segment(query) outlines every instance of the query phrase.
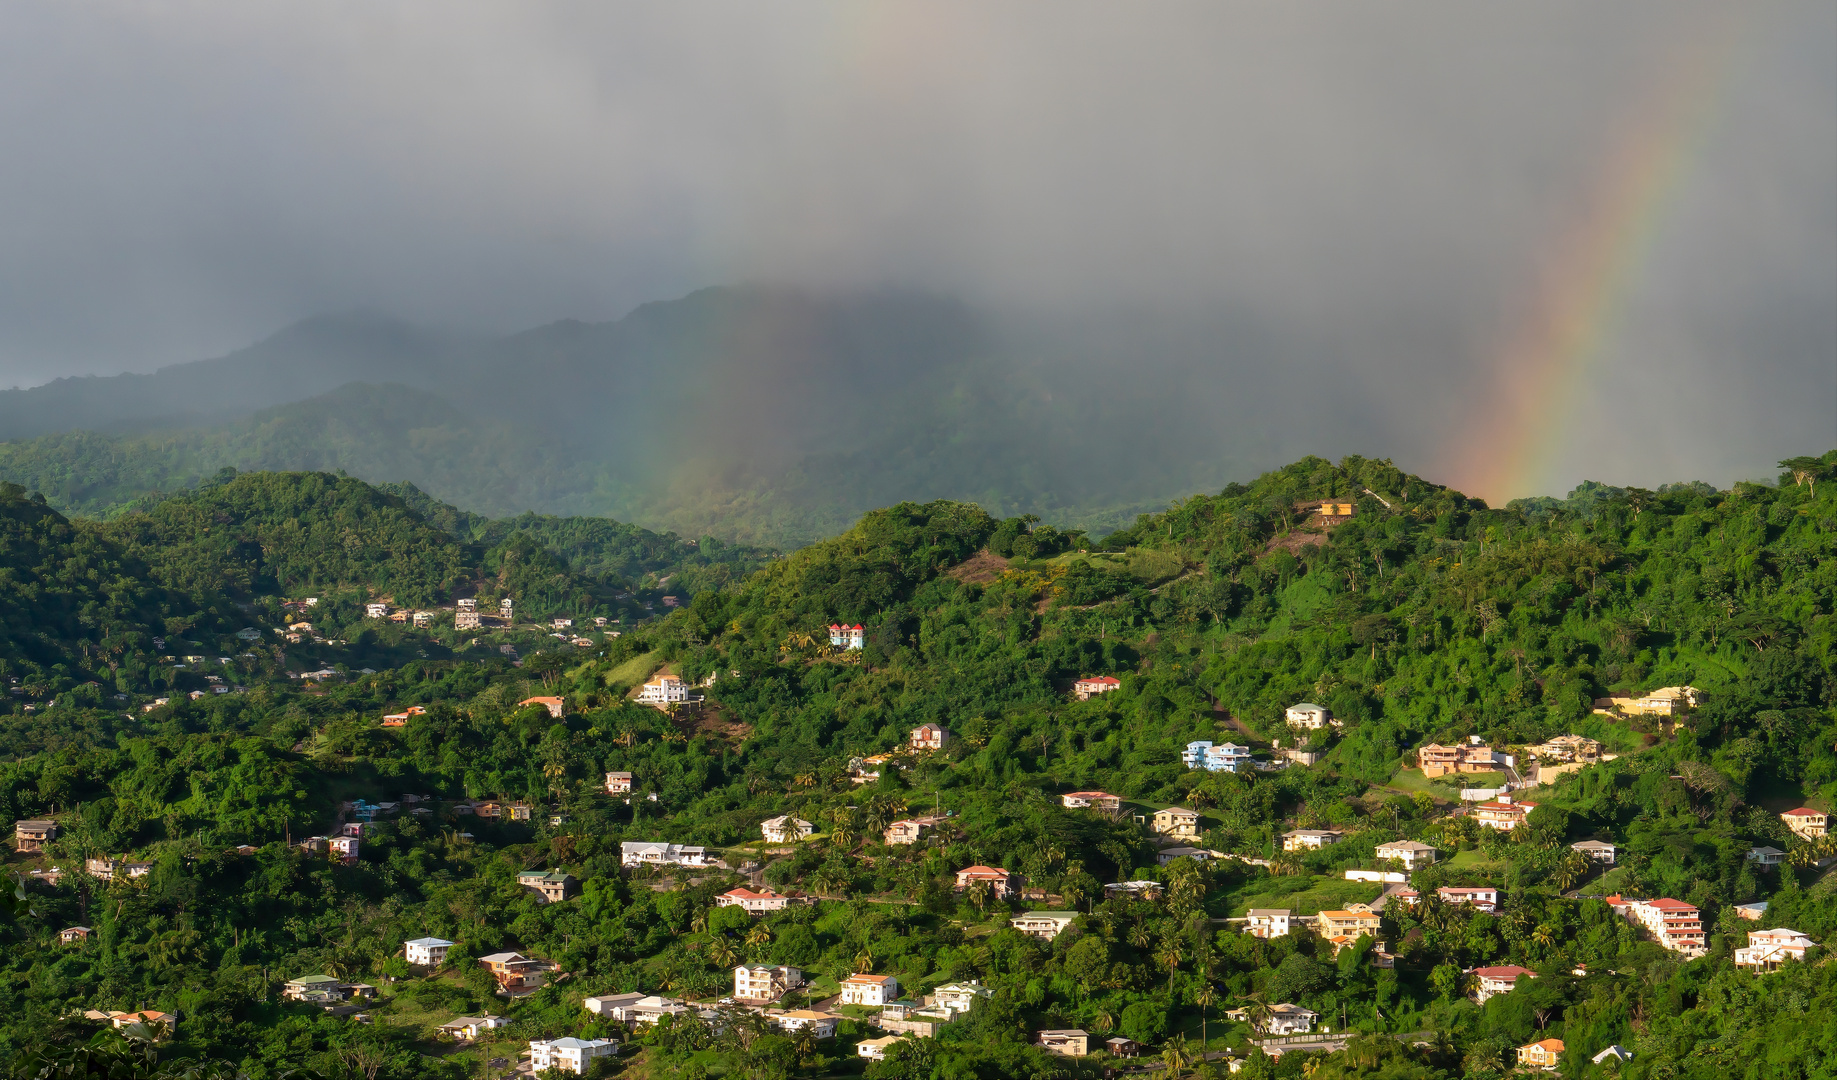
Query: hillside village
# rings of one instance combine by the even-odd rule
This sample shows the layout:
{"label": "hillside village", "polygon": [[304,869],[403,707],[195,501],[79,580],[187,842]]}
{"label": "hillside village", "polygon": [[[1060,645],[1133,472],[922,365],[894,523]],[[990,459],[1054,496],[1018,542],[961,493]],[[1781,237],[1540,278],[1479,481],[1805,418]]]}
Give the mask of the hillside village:
{"label": "hillside village", "polygon": [[[456,561],[465,596],[357,585],[323,568],[249,592],[202,593],[181,549],[145,572],[156,588],[93,640],[77,621],[8,646],[12,696],[0,788],[23,906],[10,914],[0,1050],[126,1031],[162,1060],[224,1060],[263,1077],[286,1065],[397,1076],[498,1074],[1077,1077],[1155,1066],[1160,1075],[1304,1076],[1817,1075],[1837,844],[1828,833],[1833,741],[1829,489],[1624,494],[1583,507],[1488,509],[1375,462],[1308,462],[1152,517],[1100,544],[956,504],[897,507],[738,582],[636,607],[614,593],[483,585]],[[1764,547],[1772,576],[1744,585],[1724,577],[1746,543]],[[439,553],[440,536],[404,515],[391,528]],[[54,540],[62,526],[26,502],[15,516]],[[411,581],[386,559],[350,573]]]}

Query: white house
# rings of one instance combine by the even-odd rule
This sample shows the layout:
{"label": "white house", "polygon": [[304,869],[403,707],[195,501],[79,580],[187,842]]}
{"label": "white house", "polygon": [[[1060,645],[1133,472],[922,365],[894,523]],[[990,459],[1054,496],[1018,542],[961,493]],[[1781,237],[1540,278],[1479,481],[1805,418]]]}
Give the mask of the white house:
{"label": "white house", "polygon": [[1466,887],[1447,886],[1437,889],[1438,896],[1449,905],[1467,904],[1489,913],[1496,910],[1498,901],[1498,891],[1496,887]]}
{"label": "white house", "polygon": [[1771,846],[1755,846],[1747,853],[1746,859],[1755,863],[1762,868],[1769,869],[1776,868],[1783,864],[1786,858],[1786,853]]}
{"label": "white house", "polygon": [[804,981],[801,970],[793,967],[752,964],[737,966],[734,970],[734,996],[738,1001],[755,1003],[776,1001],[790,990],[802,985]]}
{"label": "white house", "polygon": [[1023,933],[1046,940],[1052,940],[1076,919],[1078,913],[1067,911],[1033,911],[1011,917],[1011,926]]}
{"label": "white house", "polygon": [[1062,795],[1062,805],[1067,808],[1094,808],[1109,812],[1120,811],[1121,798],[1101,791],[1079,791]]}
{"label": "white house", "polygon": [[481,1017],[461,1017],[441,1025],[440,1030],[460,1039],[469,1040],[476,1040],[482,1032],[508,1026],[510,1022],[507,1017],[489,1016]]}
{"label": "white house", "polygon": [[1525,802],[1516,802],[1512,796],[1502,795],[1492,801],[1479,803],[1473,807],[1472,814],[1478,825],[1503,831],[1510,831],[1525,823],[1536,804]]}
{"label": "white house", "polygon": [[859,1057],[874,1060],[884,1060],[887,1049],[906,1038],[902,1035],[888,1035],[879,1038],[864,1040],[857,1044],[857,1053]]}
{"label": "white house", "polygon": [[935,988],[932,992],[932,998],[935,1004],[952,1014],[971,1011],[978,999],[989,997],[992,992],[975,979],[965,983],[953,983]]}
{"label": "white house", "polygon": [[861,973],[850,976],[841,983],[841,1003],[845,1005],[883,1006],[897,1000],[899,996],[899,985],[896,977],[891,975],[874,975]]}
{"label": "white house", "polygon": [[781,1013],[767,1013],[768,1019],[785,1032],[794,1032],[809,1029],[817,1039],[826,1039],[834,1036],[839,1018],[830,1014],[816,1012],[811,1010],[793,1010]]}
{"label": "white house", "polygon": [[1421,867],[1433,864],[1437,859],[1437,849],[1431,845],[1406,840],[1386,843],[1378,846],[1374,854],[1381,859],[1393,859],[1401,862],[1406,870],[1412,872]]}
{"label": "white house", "polygon": [[665,842],[640,842],[626,841],[621,844],[623,866],[653,865],[679,865],[695,867],[707,866],[711,864],[704,848],[699,846],[687,846]]}
{"label": "white house", "polygon": [[831,624],[828,629],[830,645],[848,650],[856,650],[863,649],[865,644],[865,627],[860,625]]}
{"label": "white house", "polygon": [[643,999],[647,996],[639,992],[628,992],[619,994],[590,996],[583,998],[582,1005],[588,1011],[596,1015],[618,1020],[622,1022],[626,1020],[625,1010]]}
{"label": "white house", "polygon": [[1245,932],[1260,938],[1271,938],[1289,935],[1292,913],[1290,909],[1253,909],[1248,910]]}
{"label": "white house", "polygon": [[1612,865],[1616,862],[1617,851],[1616,846],[1610,843],[1594,840],[1584,840],[1570,845],[1572,850],[1582,854],[1591,860],[1606,865]]}
{"label": "white house", "polygon": [[1322,706],[1304,701],[1290,707],[1285,712],[1285,721],[1289,726],[1304,730],[1316,730],[1328,726],[1340,726],[1339,721],[1333,718],[1331,712]]}
{"label": "white house", "polygon": [[1748,947],[1735,949],[1734,962],[1737,967],[1749,967],[1759,971],[1774,971],[1783,963],[1790,960],[1804,961],[1808,950],[1817,945],[1807,935],[1790,929],[1778,928],[1774,930],[1750,931]]}
{"label": "white house", "polygon": [[689,685],[677,676],[666,674],[643,684],[636,698],[637,702],[650,705],[667,705],[687,702],[689,698]]}
{"label": "white house", "polygon": [[605,774],[605,786],[608,794],[629,794],[633,788],[633,776],[630,772],[618,771],[612,771]]}
{"label": "white house", "polygon": [[593,1060],[600,1057],[617,1055],[619,1045],[616,1041],[604,1039],[583,1040],[571,1036],[553,1040],[533,1040],[529,1043],[532,1072],[552,1068],[583,1075]]}
{"label": "white house", "polygon": [[765,820],[761,825],[762,835],[766,841],[776,843],[787,843],[799,841],[810,836],[816,830],[812,823],[786,815]]}
{"label": "white house", "polygon": [[1269,1035],[1305,1034],[1311,1031],[1318,1018],[1318,1014],[1303,1007],[1289,1003],[1282,1003],[1270,1007],[1264,1023],[1264,1032]]}
{"label": "white house", "polygon": [[1198,766],[1210,771],[1223,771],[1235,773],[1250,763],[1253,754],[1249,747],[1227,742],[1206,747]]}
{"label": "white house", "polygon": [[1343,835],[1337,830],[1296,829],[1283,834],[1283,848],[1285,852],[1304,850],[1318,850],[1324,847],[1338,842]]}
{"label": "white house", "polygon": [[389,604],[378,602],[372,602],[365,605],[367,618],[385,618],[389,613]]}
{"label": "white house", "polygon": [[448,951],[454,946],[454,942],[432,937],[425,937],[406,941],[404,948],[405,960],[412,965],[435,967],[444,963]]}

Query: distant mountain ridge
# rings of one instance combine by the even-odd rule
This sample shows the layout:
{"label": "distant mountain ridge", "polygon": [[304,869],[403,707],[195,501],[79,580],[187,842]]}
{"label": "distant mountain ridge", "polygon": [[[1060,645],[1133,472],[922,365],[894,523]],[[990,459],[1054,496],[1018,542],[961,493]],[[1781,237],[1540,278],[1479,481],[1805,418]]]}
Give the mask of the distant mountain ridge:
{"label": "distant mountain ridge", "polygon": [[65,378],[32,388],[0,391],[0,439],[21,439],[75,430],[133,432],[197,422],[220,422],[245,416],[254,411],[319,395],[354,380],[389,381],[426,385],[439,381],[440,372],[464,361],[470,342],[370,313],[310,318],[258,342],[219,358],[172,365],[150,373]]}
{"label": "distant mountain ridge", "polygon": [[151,492],[191,487],[223,468],[340,471],[374,482],[408,481],[440,499],[498,517],[525,512],[607,516],[684,534],[790,547],[840,532],[868,508],[910,499],[950,498],[978,502],[997,515],[1033,512],[1065,524],[1107,531],[1178,495],[1214,488],[1241,466],[1214,437],[1223,424],[1267,424],[1267,408],[1252,413],[1208,354],[1117,378],[1112,353],[1080,339],[1031,337],[949,298],[908,292],[829,296],[752,286],[703,290],[680,300],[649,304],[612,323],[558,322],[496,340],[446,336],[372,315],[309,320],[229,356],[140,375],[68,380],[0,396],[1,477],[41,492],[67,513],[108,514]]}

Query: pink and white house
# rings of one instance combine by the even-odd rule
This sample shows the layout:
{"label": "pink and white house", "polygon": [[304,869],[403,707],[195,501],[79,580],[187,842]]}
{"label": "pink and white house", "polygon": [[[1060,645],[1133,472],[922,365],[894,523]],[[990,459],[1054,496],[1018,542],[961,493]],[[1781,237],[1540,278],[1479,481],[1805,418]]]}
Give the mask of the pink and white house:
{"label": "pink and white house", "polygon": [[1489,913],[1496,911],[1498,900],[1497,887],[1462,887],[1446,886],[1438,889],[1437,894],[1447,904],[1467,904]]}
{"label": "pink and white house", "polygon": [[1536,978],[1536,973],[1529,969],[1514,965],[1478,967],[1471,972],[1476,978],[1475,999],[1482,1004],[1492,996],[1510,992],[1520,979]]}
{"label": "pink and white house", "polygon": [[966,889],[979,882],[987,882],[991,885],[993,897],[1005,898],[1015,889],[1018,877],[1001,868],[976,865],[958,871],[956,875],[956,889]]}
{"label": "pink and white house", "polygon": [[853,650],[863,649],[865,644],[865,628],[861,625],[830,624],[829,629],[829,641],[832,646]]}

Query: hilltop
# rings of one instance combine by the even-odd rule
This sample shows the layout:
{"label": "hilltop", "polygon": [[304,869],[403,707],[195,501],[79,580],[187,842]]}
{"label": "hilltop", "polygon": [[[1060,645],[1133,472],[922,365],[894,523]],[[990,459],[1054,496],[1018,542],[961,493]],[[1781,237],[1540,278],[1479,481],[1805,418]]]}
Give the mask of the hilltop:
{"label": "hilltop", "polygon": [[[1793,461],[1776,484],[1582,490],[1498,509],[1376,459],[1306,460],[1165,507],[1103,537],[948,499],[871,510],[838,536],[752,564],[605,522],[482,518],[412,491],[319,474],[238,476],[104,523],[67,520],[20,491],[4,492],[6,572],[58,603],[8,611],[12,655],[40,684],[0,716],[0,812],[58,823],[48,851],[12,854],[8,870],[66,870],[25,886],[33,910],[2,923],[0,1053],[91,1038],[82,1011],[155,1007],[180,1016],[166,1058],[337,1071],[364,1054],[382,1076],[462,1077],[533,1039],[615,1037],[625,1046],[603,1069],[638,1075],[1097,1077],[1114,1057],[1059,1058],[1033,1044],[1042,1029],[1126,1036],[1192,1074],[1201,1050],[1240,1059],[1246,1077],[1505,1077],[1520,1046],[1557,1038],[1570,1072],[1615,1043],[1634,1051],[1625,1075],[1817,1076],[1837,1039],[1828,1013],[1837,967],[1789,960],[1770,973],[1744,966],[1752,931],[1781,926],[1825,943],[1837,929],[1829,840],[1789,827],[1781,811],[1837,803],[1837,453]],[[970,1008],[871,1064],[856,1049],[886,1019],[865,1008],[832,1008],[833,1036],[786,1031],[783,1017],[724,1006],[741,961],[793,967],[809,979],[783,1006],[823,1005],[854,972],[893,976],[914,997],[977,981]],[[203,675],[142,655],[136,633],[252,614],[265,645],[230,657],[236,692],[152,695]],[[575,611],[575,626],[469,629],[368,619],[354,601],[386,594],[403,607],[543,594],[550,611]],[[309,585],[349,597],[333,641],[275,643],[307,611],[265,602]],[[279,995],[286,980],[321,974],[376,990],[364,1023]],[[682,1018],[645,1028],[587,1010],[583,997],[627,992],[690,1000]],[[672,606],[630,593],[633,571],[674,556],[709,576]],[[557,965],[531,993],[505,998],[479,958],[512,951]],[[1275,1005],[1296,1005],[1341,1038],[1286,1048],[1261,1030]],[[1439,778],[1416,767],[1425,745],[1483,749],[1486,770]],[[441,1024],[490,1012],[510,1019],[499,1042],[443,1043]],[[624,844],[667,841],[706,850],[688,865],[630,866]],[[102,881],[70,870],[98,852],[148,863],[145,877]],[[349,861],[298,842],[371,817]],[[1194,742],[1241,748],[1233,771],[1190,767]],[[453,943],[439,964],[411,967],[402,942],[430,937]],[[1559,735],[1583,757],[1524,786]],[[1288,934],[1244,933],[1249,910],[1291,912]],[[1435,859],[1409,868],[1381,852],[1404,840]],[[113,663],[122,704],[82,685]],[[1691,688],[1661,712],[1638,704],[1671,687]],[[680,698],[651,707],[633,697],[644,683]],[[939,749],[913,747],[925,724],[946,729]],[[1464,785],[1513,797],[1474,809]],[[550,884],[555,903],[517,881],[539,870]],[[296,653],[332,670],[297,679]],[[1066,795],[1112,795],[1115,813]],[[830,625],[862,626],[859,649]]]}

